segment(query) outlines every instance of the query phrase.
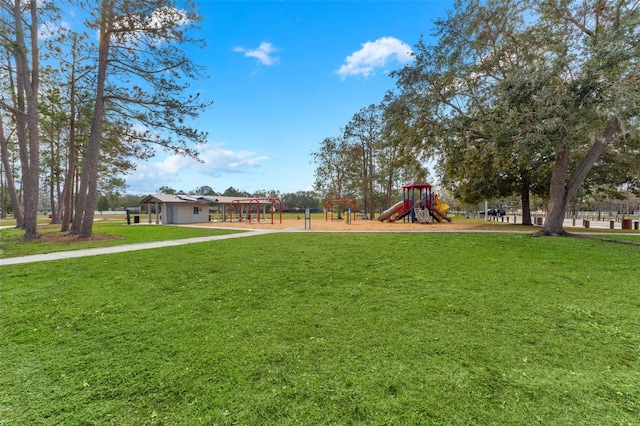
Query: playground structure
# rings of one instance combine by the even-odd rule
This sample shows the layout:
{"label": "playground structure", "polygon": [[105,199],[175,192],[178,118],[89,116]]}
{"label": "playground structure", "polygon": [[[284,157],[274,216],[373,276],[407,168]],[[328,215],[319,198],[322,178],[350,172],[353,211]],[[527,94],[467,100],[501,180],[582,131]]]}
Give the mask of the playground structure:
{"label": "playground structure", "polygon": [[433,193],[431,184],[420,182],[413,182],[403,186],[403,199],[386,210],[381,213],[377,220],[392,222],[402,219],[409,222],[429,223],[433,220],[440,222],[444,221],[451,222],[451,219],[447,217],[449,206],[445,204],[439,199],[439,195]]}
{"label": "playground structure", "polygon": [[244,214],[245,208],[246,205],[246,217],[248,222],[251,223],[254,216],[253,206],[256,205],[255,213],[255,217],[257,217],[257,222],[260,223],[261,219],[260,220],[261,211],[260,213],[261,201],[262,203],[262,217],[265,218],[267,211],[267,206],[269,206],[269,211],[271,215],[271,224],[274,224],[274,214],[276,210],[275,205],[277,202],[278,206],[280,223],[282,223],[282,202],[280,198],[253,198],[248,201],[244,200],[234,200],[230,203],[229,214],[229,222],[233,222],[233,206],[237,203],[239,217],[238,221],[242,222]]}
{"label": "playground structure", "polygon": [[[355,200],[351,199],[330,199],[325,202],[325,220],[328,221],[329,210],[331,213],[331,219],[333,222],[334,208],[335,204],[346,204],[347,206],[346,210],[351,212],[353,221],[356,217],[356,204]],[[352,219],[350,217],[347,217],[348,221]]]}

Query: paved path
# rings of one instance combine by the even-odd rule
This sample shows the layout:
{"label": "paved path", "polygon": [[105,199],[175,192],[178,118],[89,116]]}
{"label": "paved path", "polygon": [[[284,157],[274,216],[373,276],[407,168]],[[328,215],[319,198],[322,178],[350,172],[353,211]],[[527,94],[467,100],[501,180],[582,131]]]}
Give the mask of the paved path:
{"label": "paved path", "polygon": [[181,245],[244,237],[259,235],[276,232],[271,230],[243,230],[246,231],[237,233],[184,239],[160,241],[146,243],[128,244],[115,246],[57,252],[52,253],[0,259],[0,266],[20,264],[36,262],[57,260],[97,255],[117,253]]}

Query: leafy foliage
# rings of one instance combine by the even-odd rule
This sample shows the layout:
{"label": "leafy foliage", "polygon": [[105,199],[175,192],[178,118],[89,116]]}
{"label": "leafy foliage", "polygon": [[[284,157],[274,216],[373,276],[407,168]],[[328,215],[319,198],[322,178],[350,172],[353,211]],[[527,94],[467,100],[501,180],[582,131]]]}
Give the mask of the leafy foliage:
{"label": "leafy foliage", "polygon": [[[567,204],[576,193],[603,152],[610,146],[628,144],[637,125],[638,83],[636,74],[638,63],[638,12],[631,2],[598,2],[595,8],[586,7],[588,3],[565,1],[538,2],[523,0],[493,0],[489,1],[457,2],[455,8],[447,17],[436,22],[436,43],[430,46],[423,41],[417,45],[416,61],[395,74],[402,90],[400,98],[414,114],[413,119],[405,123],[415,142],[425,146],[424,151],[438,151],[446,184],[465,200],[474,203],[481,199],[512,195],[520,185],[525,210],[531,193],[550,197],[550,213],[543,232],[553,234],[563,234],[562,221]],[[633,177],[628,173],[621,180],[628,181]]]}
{"label": "leafy foliage", "polygon": [[428,173],[422,162],[424,157],[419,149],[404,141],[402,127],[397,125],[398,117],[405,117],[406,111],[392,94],[388,94],[380,105],[373,104],[358,111],[341,131],[340,136],[324,138],[317,151],[312,153],[313,161],[316,165],[315,178],[315,189],[322,191],[325,199],[356,198],[370,218],[381,208],[388,207],[398,194],[398,188],[404,183],[415,180],[426,180]]}
{"label": "leafy foliage", "polygon": [[206,134],[186,125],[185,121],[198,115],[209,103],[200,100],[200,95],[189,90],[190,81],[199,78],[202,71],[186,53],[186,46],[197,44],[199,40],[192,37],[192,32],[200,18],[192,2],[184,2],[179,9],[173,0],[156,0],[148,2],[133,2],[118,0],[106,0],[98,4],[90,3],[84,4],[91,18],[87,22],[88,27],[98,30],[100,37],[98,49],[95,95],[95,103],[72,230],[81,237],[91,236],[96,199],[96,183],[98,172],[99,157],[102,152],[101,140],[105,130],[104,117],[115,116],[125,124],[126,132],[120,136],[124,143],[143,144],[155,143],[178,154],[197,157],[197,152],[190,144],[206,142]]}

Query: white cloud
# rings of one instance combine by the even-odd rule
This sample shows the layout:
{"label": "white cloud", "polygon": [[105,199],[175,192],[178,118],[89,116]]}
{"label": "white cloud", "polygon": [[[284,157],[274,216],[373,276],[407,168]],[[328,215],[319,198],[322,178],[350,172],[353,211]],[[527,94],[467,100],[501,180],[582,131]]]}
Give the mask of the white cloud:
{"label": "white cloud", "polygon": [[184,11],[170,7],[161,7],[153,12],[151,16],[147,18],[145,28],[154,29],[160,29],[168,27],[180,27],[190,23],[189,19]]}
{"label": "white cloud", "polygon": [[150,16],[146,17],[134,14],[130,15],[124,15],[116,19],[113,25],[116,30],[120,30],[114,35],[123,43],[134,46],[139,42],[146,40],[156,45],[160,45],[168,40],[167,37],[176,38],[175,34],[172,34],[172,29],[177,29],[184,26],[189,25],[191,21],[183,10],[176,9],[171,7],[162,7],[155,10]]}
{"label": "white cloud", "polygon": [[393,58],[403,64],[413,60],[411,47],[400,40],[393,37],[382,37],[372,42],[367,42],[363,44],[361,49],[353,53],[346,58],[344,64],[335,72],[340,76],[342,80],[349,76],[362,76],[367,77],[373,73],[375,69],[385,67]]}
{"label": "white cloud", "polygon": [[[235,151],[224,148],[224,144],[214,143],[198,146],[200,162],[190,158],[173,154],[162,158],[158,157],[152,160],[138,163],[136,170],[124,177],[133,192],[154,192],[163,185],[186,191],[202,185],[208,184],[208,179],[221,177],[231,174],[249,174],[269,160],[269,156],[261,155],[254,151]],[[184,187],[181,183],[187,176],[191,179],[195,179],[191,186]]]}
{"label": "white cloud", "polygon": [[179,174],[181,170],[188,170],[194,161],[186,158],[172,155],[160,161],[141,161],[137,163],[136,169],[124,176],[129,189],[133,193],[152,193],[157,192],[157,189],[163,186],[174,187],[179,180]]}
{"label": "white cloud", "polygon": [[200,159],[203,161],[195,166],[201,173],[214,176],[218,176],[222,173],[242,173],[249,168],[257,167],[269,159],[269,156],[260,155],[256,152],[252,151],[234,151],[224,148],[222,144],[210,144],[200,146]]}
{"label": "white cloud", "polygon": [[192,166],[193,160],[187,157],[173,154],[163,160],[164,161],[153,164],[155,170],[160,174],[175,176],[179,174],[183,170],[188,169]]}
{"label": "white cloud", "polygon": [[232,48],[234,52],[244,53],[244,57],[251,57],[255,58],[262,64],[266,66],[271,66],[279,62],[279,57],[273,55],[280,50],[268,42],[262,42],[258,48],[252,49],[248,49],[240,46]]}
{"label": "white cloud", "polygon": [[65,21],[58,22],[48,21],[41,24],[38,30],[38,38],[41,40],[49,39],[67,32],[69,31],[71,27],[69,23]]}

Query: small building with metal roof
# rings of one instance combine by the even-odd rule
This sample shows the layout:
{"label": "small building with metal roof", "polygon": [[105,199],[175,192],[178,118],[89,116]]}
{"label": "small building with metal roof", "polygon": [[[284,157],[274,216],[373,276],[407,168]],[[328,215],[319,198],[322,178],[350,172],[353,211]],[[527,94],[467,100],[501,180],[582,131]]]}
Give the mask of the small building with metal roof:
{"label": "small building with metal roof", "polygon": [[[259,210],[260,206],[266,208],[264,201],[260,205],[259,199],[248,197],[237,197],[208,195],[204,196],[196,195],[166,194],[149,194],[140,201],[142,205],[147,205],[148,223],[153,223],[152,215],[155,211],[155,223],[170,224],[203,223],[210,220],[210,210],[218,211],[221,215],[222,220],[231,220],[235,204],[239,220],[241,220],[244,211],[249,212],[254,203]],[[280,204],[280,213],[282,210],[281,201],[277,199]],[[270,207],[273,208],[273,200]],[[266,211],[262,211],[265,216]]]}
{"label": "small building with metal roof", "polygon": [[[152,209],[155,213],[155,223],[174,224],[195,223],[208,221],[208,215],[210,202],[200,197],[189,196],[185,195],[163,194],[152,194],[145,197],[141,200],[141,204],[147,204],[148,222],[152,224]],[[150,207],[154,205],[154,210]]]}

